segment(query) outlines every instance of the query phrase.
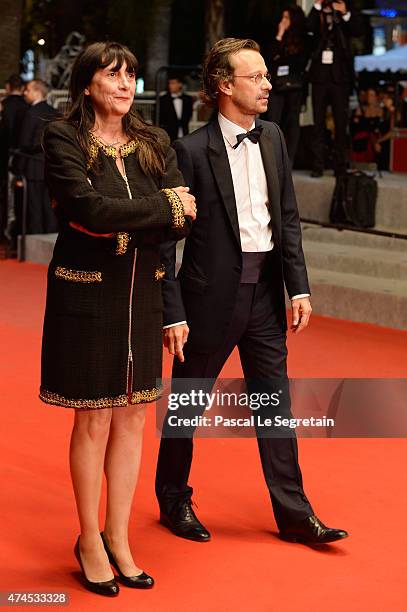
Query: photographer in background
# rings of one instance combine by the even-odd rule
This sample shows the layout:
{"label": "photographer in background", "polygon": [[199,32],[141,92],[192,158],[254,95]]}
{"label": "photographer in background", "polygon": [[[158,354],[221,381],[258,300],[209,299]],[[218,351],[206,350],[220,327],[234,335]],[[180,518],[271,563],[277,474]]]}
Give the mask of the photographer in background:
{"label": "photographer in background", "polygon": [[277,123],[282,129],[286,139],[289,158],[292,168],[300,134],[299,116],[304,95],[305,70],[309,55],[305,15],[300,6],[291,6],[283,11],[276,35],[271,44],[271,50],[269,54],[272,80],[272,89],[268,111],[265,115],[265,119]]}
{"label": "photographer in background", "polygon": [[307,26],[308,32],[312,37],[312,60],[309,72],[309,79],[312,84],[312,99],[314,119],[313,156],[313,168],[311,176],[316,177],[322,176],[324,168],[324,138],[327,106],[331,103],[335,127],[334,152],[334,169],[336,177],[344,174],[346,170],[346,142],[348,118],[348,101],[353,85],[353,59],[350,42],[352,37],[356,37],[362,35],[362,24],[359,16],[355,11],[350,9],[349,2],[340,1],[323,0],[315,3],[307,18]]}

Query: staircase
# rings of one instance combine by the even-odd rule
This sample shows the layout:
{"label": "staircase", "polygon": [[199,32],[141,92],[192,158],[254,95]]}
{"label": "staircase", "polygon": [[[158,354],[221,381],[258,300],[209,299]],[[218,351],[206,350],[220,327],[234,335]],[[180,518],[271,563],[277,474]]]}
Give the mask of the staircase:
{"label": "staircase", "polygon": [[366,322],[388,327],[407,329],[407,241],[398,239],[343,230],[339,230],[303,224],[303,246],[311,285],[313,313],[356,321]]}

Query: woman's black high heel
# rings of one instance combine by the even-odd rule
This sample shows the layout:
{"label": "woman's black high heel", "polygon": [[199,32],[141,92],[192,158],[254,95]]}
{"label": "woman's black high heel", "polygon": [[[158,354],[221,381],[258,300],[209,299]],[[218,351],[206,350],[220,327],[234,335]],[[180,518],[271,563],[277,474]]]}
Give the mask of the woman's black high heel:
{"label": "woman's black high heel", "polygon": [[103,531],[101,535],[104,546],[110,562],[117,572],[120,582],[124,585],[131,588],[146,589],[152,588],[154,584],[154,579],[150,576],[144,572],[136,576],[125,576],[120,569],[104,537]]}
{"label": "woman's black high heel", "polygon": [[107,581],[99,582],[93,582],[87,579],[83,566],[80,554],[79,543],[79,536],[74,548],[74,553],[78,561],[82,571],[82,575],[84,584],[87,589],[92,592],[101,595],[111,597],[116,597],[119,593],[119,586],[115,580],[116,579],[112,579]]}

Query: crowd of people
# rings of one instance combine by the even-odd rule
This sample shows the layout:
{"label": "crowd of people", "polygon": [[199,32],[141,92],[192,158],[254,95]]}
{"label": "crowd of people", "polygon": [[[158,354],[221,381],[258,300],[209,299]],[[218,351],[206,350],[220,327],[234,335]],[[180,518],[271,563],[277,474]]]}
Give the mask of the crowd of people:
{"label": "crowd of people", "polygon": [[[45,125],[50,121],[58,117],[59,113],[47,102],[48,86],[42,79],[35,79],[25,83],[19,75],[12,75],[6,83],[6,96],[1,103],[0,142],[0,179],[1,183],[0,202],[0,239],[6,233],[9,240],[8,245],[9,256],[15,255],[17,246],[17,237],[21,232],[23,223],[28,234],[52,233],[58,231],[58,222],[52,210],[49,195],[44,180],[44,155],[42,147],[42,137]],[[27,209],[23,220],[23,198],[24,194],[27,205]]]}
{"label": "crowd of people", "polygon": [[[264,50],[272,89],[267,110],[261,118],[278,123],[285,136],[291,167],[295,167],[295,162],[300,136],[300,114],[305,105],[311,88],[313,115],[313,135],[307,146],[312,150],[307,163],[311,165],[311,177],[321,177],[327,165],[332,167],[336,176],[344,174],[350,162],[376,163],[380,170],[389,170],[391,134],[395,119],[395,91],[372,88],[358,93],[359,106],[351,112],[349,108],[349,97],[355,85],[351,39],[361,35],[363,31],[360,15],[348,6],[345,1],[320,0],[315,2],[307,17],[297,4],[283,11],[276,33]],[[10,256],[16,253],[17,236],[21,233],[23,222],[23,196],[25,187],[27,204],[25,233],[40,233],[57,232],[58,226],[44,182],[44,160],[41,143],[44,126],[59,114],[47,101],[48,85],[39,78],[24,84],[19,75],[11,75],[6,84],[6,96],[1,103],[0,138],[0,238],[7,234]],[[171,73],[167,83],[167,93],[159,98],[159,125],[166,130],[172,142],[188,134],[193,108],[193,98],[185,92],[181,76]]]}

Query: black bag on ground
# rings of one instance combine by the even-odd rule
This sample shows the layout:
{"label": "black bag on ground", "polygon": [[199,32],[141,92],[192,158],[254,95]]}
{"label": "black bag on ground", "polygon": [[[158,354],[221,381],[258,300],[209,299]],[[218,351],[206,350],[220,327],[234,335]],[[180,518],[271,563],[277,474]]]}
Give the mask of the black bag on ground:
{"label": "black bag on ground", "polygon": [[337,177],[331,204],[330,215],[330,222],[334,224],[350,225],[352,226],[366,228],[374,227],[377,195],[378,188],[376,179],[361,171],[352,171]]}

